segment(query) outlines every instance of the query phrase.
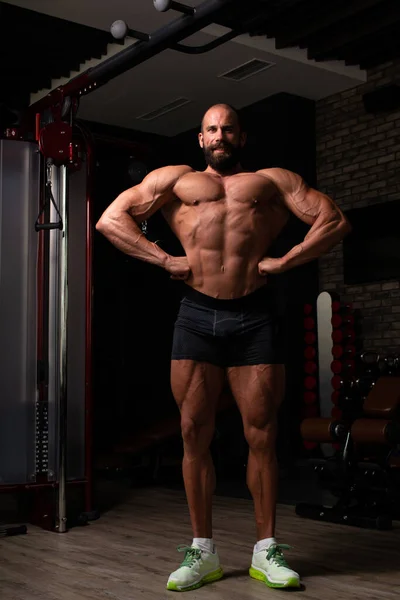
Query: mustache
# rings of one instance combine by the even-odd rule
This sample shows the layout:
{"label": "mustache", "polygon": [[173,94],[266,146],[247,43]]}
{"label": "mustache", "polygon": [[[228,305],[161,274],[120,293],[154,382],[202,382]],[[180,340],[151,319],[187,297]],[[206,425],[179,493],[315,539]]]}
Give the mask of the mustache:
{"label": "mustache", "polygon": [[211,150],[222,149],[226,150],[230,150],[234,147],[230,144],[225,143],[221,143],[219,144],[212,147],[211,146]]}

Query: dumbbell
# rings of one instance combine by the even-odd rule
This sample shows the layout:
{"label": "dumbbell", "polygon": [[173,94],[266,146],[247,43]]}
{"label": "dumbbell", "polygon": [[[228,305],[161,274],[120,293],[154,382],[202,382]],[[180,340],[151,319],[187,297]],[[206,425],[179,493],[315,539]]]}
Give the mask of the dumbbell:
{"label": "dumbbell", "polygon": [[334,344],[332,348],[332,354],[335,359],[339,359],[342,358],[342,360],[350,359],[354,359],[356,354],[356,349],[354,345],[347,345],[343,347],[342,345],[338,344]]}
{"label": "dumbbell", "polygon": [[344,360],[346,361],[341,361],[336,359],[331,362],[331,371],[336,374],[344,373],[346,376],[354,374],[356,366],[354,360],[350,359]]}
{"label": "dumbbell", "polygon": [[343,329],[334,329],[331,335],[332,339],[335,344],[353,344],[355,341],[355,331],[349,328],[345,328]]}

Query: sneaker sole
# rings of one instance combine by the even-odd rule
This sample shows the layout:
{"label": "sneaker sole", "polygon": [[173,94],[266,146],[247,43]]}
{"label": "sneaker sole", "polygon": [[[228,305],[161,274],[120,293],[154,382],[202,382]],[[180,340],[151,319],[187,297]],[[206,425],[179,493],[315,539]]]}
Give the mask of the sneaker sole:
{"label": "sneaker sole", "polygon": [[268,579],[267,575],[257,569],[250,567],[249,572],[250,577],[257,580],[264,582],[268,587],[273,588],[286,588],[291,587],[296,588],[300,588],[300,581],[295,577],[289,578],[285,583],[279,583],[273,582]]}
{"label": "sneaker sole", "polygon": [[207,584],[212,583],[221,579],[224,574],[222,568],[220,568],[208,574],[204,577],[198,582],[189,586],[180,586],[174,582],[168,582],[166,590],[181,592],[191,591],[199,588]]}

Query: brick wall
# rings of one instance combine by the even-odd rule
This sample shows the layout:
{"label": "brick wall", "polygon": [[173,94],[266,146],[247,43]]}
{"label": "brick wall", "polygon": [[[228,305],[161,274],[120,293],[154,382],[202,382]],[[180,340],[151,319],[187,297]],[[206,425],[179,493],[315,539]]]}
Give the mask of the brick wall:
{"label": "brick wall", "polygon": [[[400,82],[400,61],[385,64],[368,72],[368,82],[354,88],[321,100],[317,104],[316,122],[317,138],[317,174],[318,188],[332,197],[343,210],[365,206],[377,202],[380,197],[384,201],[400,198],[400,108],[395,111],[374,115],[366,113],[361,96],[366,92],[393,81]],[[368,285],[346,286],[343,281],[342,249],[340,245],[320,260],[320,290],[336,291],[344,301],[350,301],[361,310],[364,348],[385,353],[400,352],[400,282],[391,280]]]}

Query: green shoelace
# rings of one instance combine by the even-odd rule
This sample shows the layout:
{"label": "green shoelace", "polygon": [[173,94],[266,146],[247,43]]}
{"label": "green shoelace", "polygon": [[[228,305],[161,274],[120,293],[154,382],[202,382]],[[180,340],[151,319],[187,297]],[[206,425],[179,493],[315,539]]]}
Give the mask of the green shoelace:
{"label": "green shoelace", "polygon": [[[289,567],[283,555],[282,550],[289,550],[291,546],[284,544],[277,544],[271,546],[267,551],[267,560],[273,560],[277,565],[285,567]],[[178,552],[185,552],[184,558],[180,566],[183,567],[187,567],[191,568],[197,560],[201,559],[201,550],[192,547],[184,546],[180,546],[177,548]]]}
{"label": "green shoelace", "polygon": [[267,560],[272,560],[280,566],[287,567],[288,569],[288,565],[282,553],[283,550],[287,550],[291,548],[291,546],[284,544],[277,544],[271,546],[267,551]]}
{"label": "green shoelace", "polygon": [[201,550],[192,547],[184,546],[180,546],[177,548],[178,552],[185,552],[185,555],[180,567],[187,567],[191,568],[194,565],[195,561],[201,559]]}

